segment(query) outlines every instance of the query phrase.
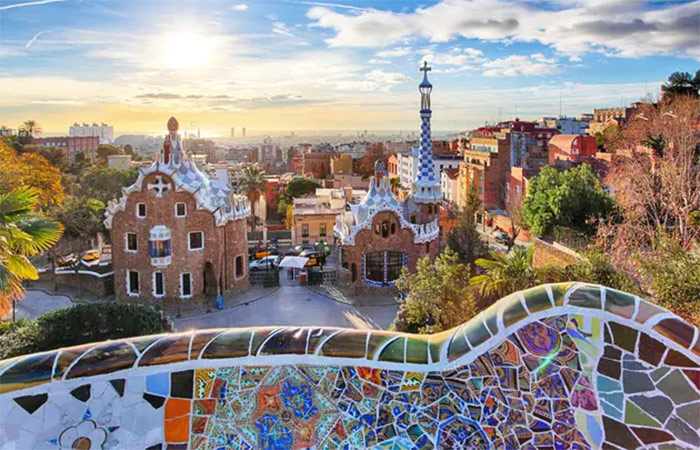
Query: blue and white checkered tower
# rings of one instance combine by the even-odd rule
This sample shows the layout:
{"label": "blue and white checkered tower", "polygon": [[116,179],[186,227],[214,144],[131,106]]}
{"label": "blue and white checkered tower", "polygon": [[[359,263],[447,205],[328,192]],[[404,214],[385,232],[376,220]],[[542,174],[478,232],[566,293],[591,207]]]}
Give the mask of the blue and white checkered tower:
{"label": "blue and white checkered tower", "polygon": [[419,90],[421,94],[421,108],[420,112],[421,120],[421,135],[418,166],[415,179],[412,186],[412,198],[418,203],[439,203],[441,199],[441,189],[439,180],[435,172],[435,169],[432,152],[431,131],[430,119],[432,114],[430,102],[430,96],[432,89],[432,85],[428,80],[427,72],[431,70],[426,61],[420,69],[424,73],[424,77],[419,86]]}

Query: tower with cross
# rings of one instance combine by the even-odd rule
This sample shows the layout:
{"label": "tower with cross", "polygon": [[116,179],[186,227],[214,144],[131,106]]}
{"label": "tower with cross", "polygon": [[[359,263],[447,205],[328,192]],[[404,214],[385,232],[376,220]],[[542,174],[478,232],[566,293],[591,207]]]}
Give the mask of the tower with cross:
{"label": "tower with cross", "polygon": [[428,79],[428,73],[431,69],[426,60],[420,70],[424,74],[423,79],[419,86],[419,91],[421,95],[421,107],[420,111],[421,123],[421,132],[418,162],[418,166],[412,188],[412,197],[415,202],[421,205],[421,212],[415,216],[421,222],[430,222],[436,217],[438,205],[441,199],[440,182],[435,170],[432,152],[431,122],[431,94],[433,86]]}

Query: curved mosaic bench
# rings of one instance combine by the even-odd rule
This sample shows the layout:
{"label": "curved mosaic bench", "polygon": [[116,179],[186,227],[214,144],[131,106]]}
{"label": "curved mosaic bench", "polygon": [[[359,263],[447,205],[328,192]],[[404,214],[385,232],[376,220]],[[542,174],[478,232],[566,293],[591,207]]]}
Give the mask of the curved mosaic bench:
{"label": "curved mosaic bench", "polygon": [[205,330],[98,343],[0,361],[0,448],[146,448],[150,449],[299,448],[459,448],[664,449],[700,447],[700,331],[669,312],[629,294],[596,285],[567,283],[542,286],[508,296],[460,327],[432,336],[331,328],[260,328]]}

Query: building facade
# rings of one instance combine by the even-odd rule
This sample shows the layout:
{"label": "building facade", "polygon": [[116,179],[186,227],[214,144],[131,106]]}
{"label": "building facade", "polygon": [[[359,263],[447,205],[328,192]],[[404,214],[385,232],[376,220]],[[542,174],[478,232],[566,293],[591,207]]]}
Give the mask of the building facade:
{"label": "building facade", "polygon": [[69,129],[69,137],[99,137],[99,144],[112,144],[114,140],[114,131],[113,127],[104,123],[99,124],[95,123],[91,125],[84,123],[79,125],[76,121]]}
{"label": "building facade", "polygon": [[32,144],[49,147],[55,147],[64,150],[66,156],[71,163],[75,161],[76,157],[79,153],[83,153],[90,161],[95,161],[97,149],[100,143],[100,138],[96,136],[90,136],[88,137],[58,137],[36,138],[32,138]]}
{"label": "building facade", "polygon": [[484,127],[471,132],[469,141],[463,153],[464,159],[460,166],[460,185],[459,190],[460,200],[459,204],[460,208],[464,206],[471,186],[475,187],[482,205],[482,210],[497,209],[501,207],[506,175],[510,170],[511,147],[510,139],[512,134],[503,132],[500,128]]}
{"label": "building facade", "polygon": [[587,135],[563,134],[554,137],[549,143],[549,165],[554,165],[560,162],[583,162],[595,158],[598,149],[596,140],[593,136]]}
{"label": "building facade", "polygon": [[246,219],[250,214],[250,206],[246,198],[234,194],[225,180],[210,180],[184,153],[182,143],[177,133],[178,125],[176,118],[171,118],[168,123],[169,133],[165,140],[162,151],[150,166],[141,170],[134,184],[124,189],[121,199],[109,203],[106,213],[105,225],[111,236],[116,298],[120,300],[173,301],[196,301],[245,290],[248,286],[248,268]]}
{"label": "building facade", "polygon": [[132,159],[132,155],[107,155],[107,167],[110,168],[122,170],[127,170],[131,168]]}
{"label": "building facade", "polygon": [[348,205],[348,210],[338,216],[334,229],[337,244],[340,285],[344,284],[350,292],[357,293],[370,291],[376,288],[392,288],[405,267],[414,272],[419,258],[427,256],[433,260],[439,251],[439,229],[438,218],[442,197],[439,179],[436,172],[432,153],[430,120],[432,115],[430,101],[432,86],[428,80],[427,73],[430,69],[426,63],[423,67],[424,77],[419,86],[421,97],[421,138],[418,153],[418,164],[409,195],[403,201],[399,201],[392,192],[383,161],[377,161],[367,194],[358,205]]}

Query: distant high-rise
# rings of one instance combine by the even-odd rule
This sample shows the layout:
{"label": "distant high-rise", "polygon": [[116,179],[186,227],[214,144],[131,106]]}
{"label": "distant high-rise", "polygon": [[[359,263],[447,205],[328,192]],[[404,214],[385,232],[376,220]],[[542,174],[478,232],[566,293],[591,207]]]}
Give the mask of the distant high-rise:
{"label": "distant high-rise", "polygon": [[231,127],[230,132],[230,136],[231,138],[235,138],[235,128],[233,127]]}
{"label": "distant high-rise", "polygon": [[242,137],[245,138],[246,136],[246,128],[244,127],[242,127]]}
{"label": "distant high-rise", "polygon": [[100,144],[111,144],[113,141],[113,127],[103,123],[99,125],[96,122],[91,125],[85,123],[81,124],[75,123],[69,129],[69,137],[99,137]]}

